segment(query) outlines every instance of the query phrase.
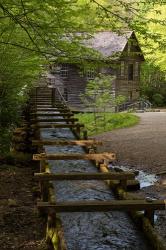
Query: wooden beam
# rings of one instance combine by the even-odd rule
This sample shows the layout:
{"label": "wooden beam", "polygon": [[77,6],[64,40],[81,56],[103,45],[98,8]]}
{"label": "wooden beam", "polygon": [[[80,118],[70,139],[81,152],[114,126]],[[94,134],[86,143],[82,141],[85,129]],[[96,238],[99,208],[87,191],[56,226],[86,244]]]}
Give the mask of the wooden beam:
{"label": "wooden beam", "polygon": [[45,107],[49,107],[47,108],[52,107],[52,106],[51,102],[49,105],[47,104],[42,103],[44,104],[38,104],[36,103],[37,108],[38,107],[42,107],[40,108]]}
{"label": "wooden beam", "polygon": [[165,210],[165,205],[166,205],[164,200],[157,200],[149,202],[145,200],[119,200],[103,201],[99,201],[93,200],[95,201],[70,201],[53,203],[45,202],[38,202],[37,204],[38,208],[53,209],[57,212],[94,212],[101,211],[99,212],[113,211],[111,210],[118,211],[132,211],[153,210]]}
{"label": "wooden beam", "polygon": [[80,128],[85,126],[82,124],[38,124],[38,123],[34,125],[31,125],[32,128]]}
{"label": "wooden beam", "polygon": [[39,122],[74,122],[78,121],[78,118],[54,118],[48,119],[50,118],[46,119],[42,119],[36,118],[38,119],[33,119],[34,121]]}
{"label": "wooden beam", "polygon": [[38,116],[52,116],[50,117],[55,116],[61,116],[70,117],[74,115],[73,113],[31,113],[31,115]]}
{"label": "wooden beam", "polygon": [[[52,108],[52,102],[44,102],[46,101],[42,102],[37,101],[34,103],[38,106],[51,106]],[[54,107],[67,107],[65,105],[55,104],[54,103]]]}
{"label": "wooden beam", "polygon": [[32,140],[32,145],[39,145],[37,146],[44,145],[51,145],[62,146],[68,145],[85,146],[93,146],[102,145],[104,144],[100,141],[94,140]]}
{"label": "wooden beam", "polygon": [[47,107],[41,108],[37,107],[37,109],[35,110],[40,111],[47,111],[45,112],[50,111],[61,111],[65,112],[66,109],[66,112],[70,112],[70,109],[66,107],[64,108],[56,108],[50,107],[52,108],[45,108]]}
{"label": "wooden beam", "polygon": [[115,154],[113,153],[108,153],[90,154],[81,154],[77,153],[65,154],[61,153],[53,154],[48,154],[43,153],[39,154],[34,154],[33,156],[33,160],[39,160],[37,161],[44,160],[82,160],[91,160],[98,161],[107,160],[111,160],[109,161],[115,160]]}
{"label": "wooden beam", "polygon": [[[50,104],[40,103],[42,104],[36,103],[37,107],[40,107],[38,108],[42,107],[41,108],[44,107],[50,108],[50,105],[52,108],[52,106],[51,102]],[[54,107],[60,108],[64,108],[67,106],[65,105],[58,105],[56,103]]]}
{"label": "wooden beam", "polygon": [[117,173],[113,173],[109,172],[110,173],[60,173],[56,174],[52,173],[35,173],[34,176],[35,179],[42,181],[59,180],[57,181],[70,180],[126,180],[130,179],[130,180],[135,178],[135,174],[130,172]]}

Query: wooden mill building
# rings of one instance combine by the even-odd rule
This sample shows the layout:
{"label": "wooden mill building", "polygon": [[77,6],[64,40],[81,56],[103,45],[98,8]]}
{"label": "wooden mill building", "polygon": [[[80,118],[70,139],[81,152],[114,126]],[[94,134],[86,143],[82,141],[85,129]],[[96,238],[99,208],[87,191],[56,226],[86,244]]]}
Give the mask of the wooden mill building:
{"label": "wooden mill building", "polygon": [[115,96],[120,95],[124,95],[127,101],[134,101],[139,98],[140,80],[140,66],[144,59],[137,39],[134,32],[129,31],[122,34],[118,34],[113,32],[107,31],[101,31],[103,32],[98,32],[93,35],[93,38],[86,40],[85,45],[90,48],[91,48],[100,53],[101,57],[101,62],[93,62],[93,60],[89,60],[90,64],[85,67],[80,64],[69,63],[53,64],[50,71],[53,76],[51,80],[52,84],[59,85],[63,93],[70,106],[77,107],[81,106],[80,95],[84,93],[86,86],[87,82],[93,79],[100,73],[114,76],[114,81],[112,90]]}

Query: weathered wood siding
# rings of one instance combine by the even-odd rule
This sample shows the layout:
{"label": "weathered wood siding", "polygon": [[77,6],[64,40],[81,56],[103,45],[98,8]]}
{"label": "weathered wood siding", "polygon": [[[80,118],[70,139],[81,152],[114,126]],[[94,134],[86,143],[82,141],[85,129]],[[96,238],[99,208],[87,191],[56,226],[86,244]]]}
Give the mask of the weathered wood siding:
{"label": "weathered wood siding", "polygon": [[[115,95],[121,95],[125,96],[127,101],[133,101],[138,99],[140,94],[139,89],[140,91],[140,66],[144,59],[142,55],[141,56],[141,51],[136,38],[133,33],[132,39],[126,45],[119,59],[113,64],[107,64],[107,67],[98,69],[100,70],[97,71],[106,74],[114,75],[115,77],[114,85],[115,89]],[[86,77],[81,71],[79,65],[73,64],[68,64],[68,75],[65,77],[60,77],[64,87],[65,91],[65,96],[68,101],[69,105],[76,107],[81,107],[81,97],[79,96],[84,95],[87,82],[88,81]],[[133,65],[133,79],[129,79],[129,65]],[[122,76],[121,69],[121,62],[125,63],[124,64],[124,73]]]}
{"label": "weathered wood siding", "polygon": [[85,93],[86,83],[87,83],[86,78],[81,75],[80,69],[77,65],[71,64],[68,67],[68,75],[66,78],[62,78],[62,82],[63,81],[66,94],[67,100],[69,104],[69,105],[74,106],[79,106],[81,103],[81,98],[80,96]]}

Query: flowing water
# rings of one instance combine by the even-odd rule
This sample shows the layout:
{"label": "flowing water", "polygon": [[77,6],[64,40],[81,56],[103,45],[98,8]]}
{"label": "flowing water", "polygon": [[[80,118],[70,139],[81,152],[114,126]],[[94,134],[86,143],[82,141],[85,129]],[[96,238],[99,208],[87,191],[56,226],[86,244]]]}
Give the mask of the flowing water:
{"label": "flowing water", "polygon": [[[142,250],[149,249],[143,235],[131,221],[126,213],[113,211],[111,212],[86,212],[82,213],[78,212],[70,213],[61,213],[60,215],[64,230],[64,234],[68,250],[133,250]],[[95,200],[101,201],[114,199],[114,196],[104,181],[83,181],[58,181],[54,182],[56,201]],[[90,161],[80,160],[75,161],[71,160],[58,160],[54,161],[48,161],[51,167],[51,171],[55,173],[82,172],[97,172],[96,168]],[[67,128],[63,129],[41,129],[41,139],[66,139],[70,140],[75,138],[71,131]],[[83,149],[79,146],[44,146],[46,153],[55,153],[59,152],[64,153],[84,153]]]}

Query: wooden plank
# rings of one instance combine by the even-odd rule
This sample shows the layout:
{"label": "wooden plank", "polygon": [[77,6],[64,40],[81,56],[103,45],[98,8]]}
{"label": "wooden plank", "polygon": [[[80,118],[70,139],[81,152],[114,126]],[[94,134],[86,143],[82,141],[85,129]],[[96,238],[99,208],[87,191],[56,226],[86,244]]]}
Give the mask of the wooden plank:
{"label": "wooden plank", "polygon": [[48,106],[52,106],[52,103],[51,102],[47,102],[43,101],[44,102],[35,101],[34,103],[38,106],[43,106],[47,105]]}
{"label": "wooden plank", "polygon": [[40,154],[34,154],[33,156],[33,160],[82,160],[92,160],[96,161],[109,160],[115,160],[115,154],[113,153],[108,153],[90,154],[81,154],[77,153],[65,154],[61,153],[53,154],[48,154],[42,153]]}
{"label": "wooden plank", "polygon": [[73,113],[31,113],[31,115],[38,116],[51,116],[49,117],[56,116],[61,116],[70,117],[74,115]]}
{"label": "wooden plank", "polygon": [[66,109],[66,112],[70,112],[70,109],[66,107],[64,108],[55,108],[53,107],[49,108],[43,107],[45,108],[38,108],[38,106],[36,110],[39,111],[54,111],[52,112],[57,111],[61,111],[65,112]]}
{"label": "wooden plank", "polygon": [[52,106],[51,102],[50,104],[43,104],[45,103],[41,104],[37,104],[36,102],[36,106],[38,107],[42,107],[40,108],[44,107],[45,108],[46,107],[51,108]]}
{"label": "wooden plank", "polygon": [[41,119],[37,118],[37,119],[30,120],[32,121],[35,120],[33,121],[40,122],[74,122],[78,121],[78,118],[54,118],[48,119],[50,118],[46,119]]}
{"label": "wooden plank", "polygon": [[68,145],[85,146],[93,146],[102,145],[104,144],[100,141],[94,140],[32,140],[32,145],[39,145],[37,146],[44,145],[54,145],[58,146],[59,144],[59,146]]}
{"label": "wooden plank", "polygon": [[[50,102],[43,101],[41,102],[37,101],[35,102],[37,106],[47,106],[45,105],[50,106],[51,105],[52,106],[53,105],[52,102],[48,101]],[[65,107],[65,105],[61,104],[62,105],[58,104],[55,103],[54,106],[57,107]]]}
{"label": "wooden plank", "polygon": [[[51,104],[50,104],[40,103],[42,104],[36,103],[37,107],[41,108],[40,107],[42,108],[43,107],[47,108],[45,107],[51,108],[49,107],[53,105]],[[67,106],[65,105],[60,105],[54,104],[54,107],[60,108],[64,108]]]}
{"label": "wooden plank", "polygon": [[43,98],[45,100],[51,100],[51,95],[45,95],[41,96],[37,96],[36,98],[37,100],[41,100],[42,102]]}
{"label": "wooden plank", "polygon": [[114,211],[132,211],[153,210],[165,210],[165,205],[166,207],[164,200],[157,200],[149,202],[145,200],[120,200],[102,201],[98,201],[94,200],[96,201],[70,201],[53,203],[45,202],[38,202],[37,204],[38,208],[55,209],[56,212],[94,212],[101,211],[99,212]]}
{"label": "wooden plank", "polygon": [[82,124],[40,124],[36,123],[35,125],[31,125],[32,128],[80,128],[85,126]]}
{"label": "wooden plank", "polygon": [[135,178],[135,174],[130,172],[117,173],[113,173],[109,172],[110,173],[62,173],[58,174],[50,173],[35,173],[34,176],[35,179],[44,181],[47,180],[47,181],[54,180],[62,181],[65,180],[126,180],[130,179],[130,180]]}

